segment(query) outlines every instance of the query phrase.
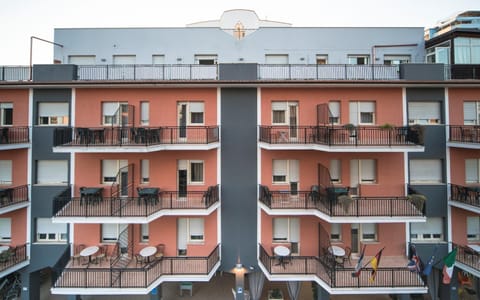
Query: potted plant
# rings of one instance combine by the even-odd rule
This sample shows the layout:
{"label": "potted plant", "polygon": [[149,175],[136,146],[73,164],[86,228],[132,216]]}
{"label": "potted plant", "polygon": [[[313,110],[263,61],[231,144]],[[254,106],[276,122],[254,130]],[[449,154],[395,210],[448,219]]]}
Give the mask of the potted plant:
{"label": "potted plant", "polygon": [[278,288],[275,288],[269,291],[268,300],[284,300],[282,291]]}
{"label": "potted plant", "polygon": [[356,126],[354,124],[348,123],[350,124],[345,124],[343,127],[348,130],[350,138],[351,137],[356,137]]}
{"label": "potted plant", "polygon": [[424,206],[427,199],[425,195],[421,194],[411,194],[407,196],[409,200],[419,211],[423,212],[424,210]]}
{"label": "potted plant", "polygon": [[393,125],[389,123],[385,123],[379,127],[384,130],[390,130],[394,128],[394,125]]}

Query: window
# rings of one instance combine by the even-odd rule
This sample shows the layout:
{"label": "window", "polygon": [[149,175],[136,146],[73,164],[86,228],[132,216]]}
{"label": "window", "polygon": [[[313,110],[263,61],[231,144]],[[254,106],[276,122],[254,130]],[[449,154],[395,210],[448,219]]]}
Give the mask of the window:
{"label": "window", "polygon": [[52,184],[63,185],[68,183],[68,160],[38,160],[36,164],[36,184]]}
{"label": "window", "polygon": [[410,234],[411,240],[418,241],[443,241],[443,218],[437,218],[433,217],[431,218],[427,218],[427,221],[425,223],[421,222],[411,223],[411,232]]}
{"label": "window", "polygon": [[364,241],[376,241],[377,239],[377,227],[375,223],[362,223],[361,225],[360,223],[361,235],[361,240]]}
{"label": "window", "polygon": [[357,125],[371,125],[375,123],[375,102],[371,101],[351,101],[350,104],[350,123]]}
{"label": "window", "polygon": [[11,218],[0,218],[0,242],[10,242],[11,240]]}
{"label": "window", "polygon": [[273,160],[272,165],[272,181],[275,185],[275,183],[294,183],[298,184],[299,180],[299,160]]}
{"label": "window", "polygon": [[70,55],[68,58],[68,62],[69,64],[82,65],[95,65],[96,63],[96,57],[93,55]]}
{"label": "window", "polygon": [[177,106],[178,106],[178,117],[180,126],[195,125],[200,125],[204,124],[204,102],[179,102]]}
{"label": "window", "polygon": [[468,183],[479,183],[480,181],[480,173],[479,175],[480,169],[480,159],[465,159],[465,174],[466,172],[465,178],[465,182]]}
{"label": "window", "polygon": [[196,160],[178,160],[178,166],[179,176],[178,180],[190,184],[204,184],[204,161]]}
{"label": "window", "polygon": [[144,242],[148,242],[149,240],[149,224],[141,224],[141,241]]}
{"label": "window", "polygon": [[348,64],[357,65],[364,65],[369,64],[369,56],[367,55],[348,55],[347,59],[348,63]]}
{"label": "window", "polygon": [[359,160],[355,159],[351,161],[351,178],[352,182],[361,183],[376,183],[376,160],[372,159],[361,159]]}
{"label": "window", "polygon": [[265,55],[265,64],[288,64],[288,55],[286,54],[269,54]]}
{"label": "window", "polygon": [[183,239],[186,244],[193,243],[199,243],[204,241],[204,218],[179,218],[178,221],[179,238]]}
{"label": "window", "polygon": [[333,223],[331,224],[331,228],[330,237],[331,241],[341,241],[342,237],[341,233],[342,225],[342,224],[337,223]]}
{"label": "window", "polygon": [[340,122],[340,101],[331,101],[328,103],[329,115],[329,123],[333,125],[341,123]]}
{"label": "window", "polygon": [[113,64],[120,65],[136,64],[136,56],[134,55],[113,55]]}
{"label": "window", "polygon": [[439,183],[443,182],[442,161],[439,159],[412,159],[409,161],[410,177],[410,183]]}
{"label": "window", "polygon": [[204,173],[204,165],[203,161],[191,161],[190,164],[190,171],[189,182],[192,183],[203,183]]}
{"label": "window", "polygon": [[472,37],[473,38],[465,37],[456,37],[454,40],[454,44],[455,64],[480,64],[480,39]]}
{"label": "window", "polygon": [[103,125],[124,125],[128,123],[128,102],[102,102],[102,112],[103,118],[102,116]]}
{"label": "window", "polygon": [[280,217],[276,217],[278,218],[273,218],[273,242],[299,242],[300,234],[300,219],[297,217],[286,218]]}
{"label": "window", "polygon": [[10,160],[0,160],[0,185],[7,185],[12,184],[12,161]]}
{"label": "window", "polygon": [[440,102],[408,102],[408,112],[409,124],[413,125],[414,124],[424,124],[429,125],[436,124],[440,124],[441,120],[441,115]]}
{"label": "window", "polygon": [[471,101],[467,101],[465,102],[464,103],[464,125],[479,125],[480,123],[480,102]]}
{"label": "window", "polygon": [[165,64],[165,56],[163,55],[152,55],[152,64],[157,65],[161,65]]}
{"label": "window", "polygon": [[334,183],[340,183],[341,181],[341,161],[338,159],[334,159],[330,160],[330,166],[329,170],[331,181]]}
{"label": "window", "polygon": [[384,64],[387,65],[397,65],[401,64],[408,63],[411,61],[411,57],[408,55],[385,55],[384,58]]}
{"label": "window", "polygon": [[469,216],[471,217],[467,217],[467,240],[472,241],[479,241],[480,239],[480,217],[478,216]]}
{"label": "window", "polygon": [[321,65],[329,63],[328,62],[328,55],[316,55],[316,63]]}
{"label": "window", "polygon": [[0,103],[0,124],[1,126],[12,125],[13,123],[13,104],[11,103]]}
{"label": "window", "polygon": [[36,225],[36,232],[37,242],[63,242],[67,241],[67,224],[59,223],[52,223],[51,218],[38,218]]}
{"label": "window", "polygon": [[117,174],[119,173],[120,169],[128,166],[128,161],[126,160],[103,160],[101,161],[102,173],[102,183],[112,183],[117,182]]}
{"label": "window", "polygon": [[245,37],[245,28],[243,24],[239,21],[235,24],[233,35],[235,38],[239,40]]}
{"label": "window", "polygon": [[141,116],[140,124],[143,125],[149,125],[149,102],[144,101],[140,103],[141,113],[140,118]]}
{"label": "window", "polygon": [[117,241],[120,234],[120,233],[128,227],[128,224],[102,224],[102,242],[115,242]]}
{"label": "window", "polygon": [[195,55],[195,62],[196,64],[205,65],[213,65],[217,63],[217,55]]}
{"label": "window", "polygon": [[69,119],[69,103],[53,102],[43,102],[38,104],[38,124],[41,125],[59,126],[60,125],[68,125]]}
{"label": "window", "polygon": [[149,183],[149,160],[143,159],[145,160],[141,160],[141,183]]}
{"label": "window", "polygon": [[297,120],[298,102],[294,101],[289,102],[272,102],[272,125],[286,125],[297,126]]}

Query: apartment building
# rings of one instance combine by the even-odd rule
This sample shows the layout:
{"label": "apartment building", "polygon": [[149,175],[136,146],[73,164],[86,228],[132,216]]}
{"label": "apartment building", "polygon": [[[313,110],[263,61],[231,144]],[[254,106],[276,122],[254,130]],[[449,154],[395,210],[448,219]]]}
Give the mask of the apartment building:
{"label": "apartment building", "polygon": [[[313,282],[316,299],[327,299],[332,295],[385,294],[405,299],[426,295],[448,299],[458,299],[458,290],[465,290],[457,274],[468,277],[472,291],[479,293],[478,253],[467,250],[480,244],[478,200],[478,147],[477,112],[480,90],[476,77],[456,77],[453,64],[426,63],[424,28],[298,28],[286,23],[260,20],[252,10],[226,10],[219,20],[191,24],[184,28],[72,28],[55,30],[54,64],[29,67],[1,67],[0,94],[2,141],[0,148],[2,199],[0,231],[5,253],[16,253],[21,259],[8,259],[1,275],[21,274],[22,299],[38,299],[41,276],[51,273],[53,295],[151,295],[152,300],[161,298],[163,282],[209,282],[217,272],[235,273],[238,279],[232,288],[236,299],[259,299],[253,285],[262,286],[265,280],[285,282],[293,288],[300,282]],[[407,267],[411,244],[425,263],[434,252],[439,261],[427,277]],[[442,259],[453,247],[461,249],[451,285],[441,285]],[[380,261],[375,273],[368,263],[376,256]],[[361,256],[364,268],[359,274],[356,267]]]}

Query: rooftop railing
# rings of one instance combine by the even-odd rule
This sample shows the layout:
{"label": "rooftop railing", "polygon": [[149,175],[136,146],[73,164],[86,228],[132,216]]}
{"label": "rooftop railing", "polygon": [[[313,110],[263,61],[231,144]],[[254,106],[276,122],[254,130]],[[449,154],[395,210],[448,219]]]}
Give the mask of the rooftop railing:
{"label": "rooftop railing", "polygon": [[29,81],[30,79],[30,67],[28,66],[0,66],[0,81]]}

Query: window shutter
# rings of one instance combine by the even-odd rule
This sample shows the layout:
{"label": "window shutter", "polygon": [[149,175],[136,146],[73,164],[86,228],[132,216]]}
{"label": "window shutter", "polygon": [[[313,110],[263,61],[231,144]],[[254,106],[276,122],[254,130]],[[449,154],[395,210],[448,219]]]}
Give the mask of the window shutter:
{"label": "window shutter", "polygon": [[113,58],[113,63],[116,64],[135,64],[136,62],[136,56],[134,55],[114,55]]}
{"label": "window shutter", "polygon": [[265,58],[265,63],[268,64],[288,64],[288,55],[276,54],[272,54],[274,55],[266,55]]}
{"label": "window shutter", "polygon": [[336,159],[332,159],[330,162],[330,166],[329,171],[331,179],[332,180],[339,181],[340,179],[340,174],[341,164],[340,160]]}
{"label": "window shutter", "polygon": [[479,182],[478,174],[479,170],[478,171],[479,160],[477,159],[465,159],[465,168],[466,172],[465,179],[466,182]]}
{"label": "window shutter", "polygon": [[432,160],[424,159],[411,159],[410,162],[410,182],[442,182],[442,165],[441,160],[431,159]]}
{"label": "window shutter", "polygon": [[149,102],[141,102],[141,124],[144,125],[148,124],[149,122]]}
{"label": "window shutter", "polygon": [[358,102],[350,102],[349,105],[349,113],[350,123],[357,125],[358,123]]}
{"label": "window shutter", "polygon": [[272,102],[272,111],[286,111],[287,109],[287,102]]}
{"label": "window shutter", "polygon": [[332,101],[328,103],[328,106],[330,114],[331,114],[330,117],[339,117],[340,115],[340,102],[338,101]]}
{"label": "window shutter", "polygon": [[118,224],[102,224],[102,239],[111,241],[113,240],[117,240],[118,236],[117,227],[118,229]]}
{"label": "window shutter", "polygon": [[104,102],[103,105],[103,115],[106,116],[110,116],[115,115],[120,105],[118,102]]}
{"label": "window shutter", "polygon": [[350,185],[353,187],[357,187],[359,182],[359,160],[358,160],[355,159],[350,161]]}
{"label": "window shutter", "polygon": [[0,160],[0,184],[11,184],[12,182],[12,161],[10,160]]}
{"label": "window shutter", "polygon": [[95,56],[90,56],[84,55],[86,56],[69,56],[69,64],[82,65],[95,65]]}
{"label": "window shutter", "polygon": [[148,180],[149,178],[149,160],[144,160],[146,159],[142,160],[141,161],[141,176],[143,181]]}
{"label": "window shutter", "polygon": [[288,218],[274,218],[273,221],[273,239],[276,240],[286,240],[288,236]]}
{"label": "window shutter", "polygon": [[290,242],[300,242],[300,219],[298,218],[290,218]]}
{"label": "window shutter", "polygon": [[420,222],[411,223],[411,233],[416,234],[430,233],[435,234],[443,234],[443,223],[442,218],[427,218],[427,219],[426,223]]}
{"label": "window shutter", "polygon": [[375,111],[375,102],[359,102],[360,111],[363,112],[370,112],[374,113]]}
{"label": "window shutter", "polygon": [[67,231],[67,224],[59,223],[54,223],[48,218],[38,218],[37,221],[37,233],[66,233]]}
{"label": "window shutter", "polygon": [[141,233],[142,239],[149,236],[149,224],[141,224]]}
{"label": "window shutter", "polygon": [[299,182],[299,161],[297,160],[290,160],[289,163],[289,181],[292,182]]}
{"label": "window shutter", "polygon": [[362,225],[361,223],[362,233],[363,234],[375,234],[376,232],[376,227],[375,223],[363,223]]}
{"label": "window shutter", "polygon": [[68,114],[69,108],[68,103],[52,102],[50,103],[39,103],[39,110],[38,112],[39,116],[45,117],[56,116],[68,116],[69,112]]}
{"label": "window shutter", "polygon": [[441,119],[440,106],[440,102],[408,102],[408,109],[409,119],[412,120],[439,119]]}
{"label": "window shutter", "polygon": [[190,218],[189,221],[189,231],[191,236],[203,236],[204,234],[204,219],[200,218]]}
{"label": "window shutter", "polygon": [[190,112],[193,113],[203,113],[204,111],[204,103],[202,102],[190,102]]}
{"label": "window shutter", "polygon": [[11,240],[11,218],[0,218],[0,240]]}
{"label": "window shutter", "polygon": [[364,181],[375,181],[376,177],[375,162],[375,160],[370,159],[360,160],[361,164],[361,180]]}
{"label": "window shutter", "polygon": [[160,65],[165,64],[165,56],[163,55],[152,55],[152,64],[156,64]]}
{"label": "window shutter", "polygon": [[464,102],[464,124],[468,125],[471,124],[476,124],[477,116],[476,102]]}
{"label": "window shutter", "polygon": [[118,161],[116,160],[102,160],[102,171],[103,177],[116,177],[116,176],[118,172]]}
{"label": "window shutter", "polygon": [[287,160],[273,160],[273,176],[286,176],[287,174]]}
{"label": "window shutter", "polygon": [[63,184],[68,182],[68,161],[58,160],[41,160],[37,162],[37,184],[53,184],[58,183]]}
{"label": "window shutter", "polygon": [[178,221],[177,235],[177,239],[178,249],[187,249],[187,240],[188,242],[187,233],[187,219],[185,218],[179,218]]}

